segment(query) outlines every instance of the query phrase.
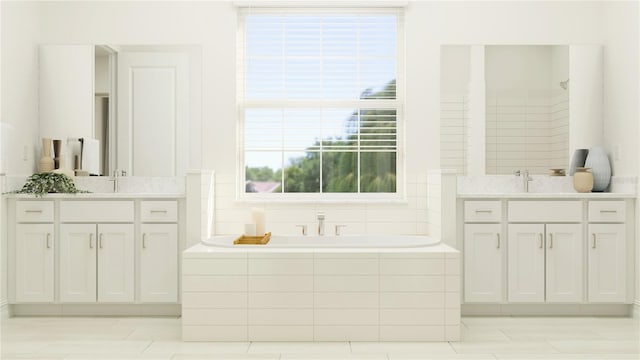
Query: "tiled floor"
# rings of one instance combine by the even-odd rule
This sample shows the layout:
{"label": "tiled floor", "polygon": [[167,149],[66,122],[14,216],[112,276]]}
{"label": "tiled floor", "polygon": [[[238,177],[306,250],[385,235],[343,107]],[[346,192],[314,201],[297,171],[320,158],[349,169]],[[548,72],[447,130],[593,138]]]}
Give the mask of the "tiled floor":
{"label": "tiled floor", "polygon": [[628,318],[597,317],[463,317],[462,342],[414,343],[339,342],[327,343],[250,342],[229,343],[207,343],[181,342],[180,318],[72,318],[12,318],[2,322],[1,359],[199,359],[401,359],[463,359],[467,360],[504,359],[640,359],[640,320]]}

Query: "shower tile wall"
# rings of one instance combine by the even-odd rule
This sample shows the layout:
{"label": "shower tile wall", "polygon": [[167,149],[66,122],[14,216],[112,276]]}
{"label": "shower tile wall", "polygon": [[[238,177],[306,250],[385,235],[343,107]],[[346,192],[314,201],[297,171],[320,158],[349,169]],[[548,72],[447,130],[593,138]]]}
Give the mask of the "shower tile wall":
{"label": "shower tile wall", "polygon": [[[547,174],[551,168],[568,168],[569,125],[569,98],[568,91],[551,91],[541,90],[524,93],[517,96],[501,94],[488,94],[486,104],[486,175],[512,174],[516,169],[527,169],[533,174]],[[455,169],[458,174],[465,174],[468,161],[468,96],[452,96],[441,97],[441,168],[446,169]]]}
{"label": "shower tile wall", "polygon": [[440,144],[441,148],[441,168],[446,169],[455,169],[458,174],[465,174],[467,163],[467,149],[468,133],[467,128],[469,100],[467,96],[458,96],[441,96],[441,140]]}
{"label": "shower tile wall", "polygon": [[527,169],[534,174],[547,174],[550,168],[567,168],[569,119],[568,98],[567,92],[562,93],[543,90],[531,90],[519,94],[512,92],[508,94],[502,93],[487,94],[486,111],[486,148],[487,174],[509,174],[518,169]]}

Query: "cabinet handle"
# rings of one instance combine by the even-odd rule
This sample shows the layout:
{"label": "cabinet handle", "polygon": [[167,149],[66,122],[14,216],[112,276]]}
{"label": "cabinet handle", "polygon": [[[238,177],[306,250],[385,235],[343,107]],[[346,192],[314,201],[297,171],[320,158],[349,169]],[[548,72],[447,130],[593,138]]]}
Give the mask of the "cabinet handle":
{"label": "cabinet handle", "polygon": [[539,248],[542,249],[543,247],[543,234],[541,233],[539,233]]}
{"label": "cabinet handle", "polygon": [[142,238],[142,248],[145,249],[146,249],[146,233],[143,233]]}
{"label": "cabinet handle", "polygon": [[500,235],[501,234],[497,233],[496,232],[497,242],[496,248],[499,249],[500,249],[501,243]]}
{"label": "cabinet handle", "polygon": [[25,210],[25,213],[41,213],[44,211],[40,210]]}
{"label": "cabinet handle", "polygon": [[102,249],[103,247],[103,241],[102,243],[103,238],[103,234],[101,232],[99,235],[99,248]]}
{"label": "cabinet handle", "polygon": [[617,213],[617,210],[600,210],[600,213]]}
{"label": "cabinet handle", "polygon": [[92,249],[93,249],[93,233],[90,233],[89,240],[89,248]]}
{"label": "cabinet handle", "polygon": [[553,233],[549,233],[550,244],[549,245],[549,249],[552,249],[553,247]]}
{"label": "cabinet handle", "polygon": [[592,235],[593,240],[592,245],[592,249],[596,249],[596,235],[594,232]]}
{"label": "cabinet handle", "polygon": [[479,209],[474,211],[477,213],[492,213],[492,210],[483,210]]}
{"label": "cabinet handle", "polygon": [[48,249],[51,248],[50,240],[51,236],[51,234],[49,233],[47,233],[46,238],[46,246]]}
{"label": "cabinet handle", "polygon": [[166,213],[169,211],[165,210],[150,210],[150,213]]}

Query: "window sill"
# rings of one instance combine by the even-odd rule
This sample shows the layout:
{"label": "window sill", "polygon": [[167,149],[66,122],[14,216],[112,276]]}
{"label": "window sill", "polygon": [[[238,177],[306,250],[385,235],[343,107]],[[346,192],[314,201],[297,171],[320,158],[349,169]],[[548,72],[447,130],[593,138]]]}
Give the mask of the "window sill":
{"label": "window sill", "polygon": [[[235,203],[244,204],[271,203],[286,204],[409,204],[405,196],[396,194],[381,196],[360,196],[363,194],[353,194],[342,196],[312,196],[304,195],[296,196],[293,194],[286,194],[282,195],[274,195],[242,196],[236,199]],[[293,195],[295,196],[286,196],[288,195]]]}

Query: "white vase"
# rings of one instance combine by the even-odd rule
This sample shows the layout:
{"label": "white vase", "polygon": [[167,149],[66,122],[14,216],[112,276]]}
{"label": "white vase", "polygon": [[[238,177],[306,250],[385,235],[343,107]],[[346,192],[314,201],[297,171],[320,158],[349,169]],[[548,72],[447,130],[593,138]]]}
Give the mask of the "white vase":
{"label": "white vase", "polygon": [[584,167],[591,168],[594,180],[593,192],[601,192],[606,190],[609,185],[611,177],[611,166],[606,151],[601,147],[594,147],[589,150]]}

